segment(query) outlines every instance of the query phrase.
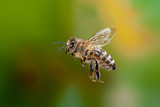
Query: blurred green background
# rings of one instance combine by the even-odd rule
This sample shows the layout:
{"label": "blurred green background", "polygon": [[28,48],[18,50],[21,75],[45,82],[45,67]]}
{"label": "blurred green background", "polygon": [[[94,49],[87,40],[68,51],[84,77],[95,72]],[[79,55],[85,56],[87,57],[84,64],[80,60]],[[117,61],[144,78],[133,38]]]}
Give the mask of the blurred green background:
{"label": "blurred green background", "polygon": [[[160,107],[160,46],[160,13],[160,0],[87,0],[22,0],[6,0],[0,2],[0,9],[1,13],[0,20],[0,71],[0,106],[3,107]],[[72,55],[65,55],[62,49],[58,54],[57,51],[61,46],[52,44],[54,42],[66,42],[71,37],[76,37],[86,39],[88,39],[100,30],[107,27],[113,27],[117,28],[117,32],[111,43],[103,48],[105,50],[114,57],[118,70],[109,72],[103,69],[100,70],[102,75],[103,84],[92,82],[89,78],[89,71],[88,66],[84,68],[82,67],[79,59],[73,61]]]}

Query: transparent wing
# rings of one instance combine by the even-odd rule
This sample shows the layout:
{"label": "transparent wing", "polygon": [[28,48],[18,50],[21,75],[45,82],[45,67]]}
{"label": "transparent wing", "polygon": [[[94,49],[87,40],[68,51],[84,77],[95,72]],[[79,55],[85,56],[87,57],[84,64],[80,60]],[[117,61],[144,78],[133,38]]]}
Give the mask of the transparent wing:
{"label": "transparent wing", "polygon": [[114,28],[106,28],[98,32],[93,36],[89,39],[89,40],[93,47],[94,46],[98,47],[102,47],[106,45],[107,45],[114,36],[116,32],[116,29]]}

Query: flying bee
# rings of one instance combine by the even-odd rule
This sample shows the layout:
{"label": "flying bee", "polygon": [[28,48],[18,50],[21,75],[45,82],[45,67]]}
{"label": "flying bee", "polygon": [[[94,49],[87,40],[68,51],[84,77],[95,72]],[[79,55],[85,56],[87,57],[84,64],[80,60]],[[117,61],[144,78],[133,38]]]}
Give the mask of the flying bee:
{"label": "flying bee", "polygon": [[61,43],[66,44],[57,51],[59,52],[62,48],[66,47],[65,50],[65,54],[70,53],[72,54],[74,61],[76,57],[81,59],[81,63],[84,68],[85,64],[83,63],[90,63],[89,70],[89,75],[90,79],[94,82],[98,81],[104,83],[102,82],[104,81],[100,80],[101,75],[99,69],[100,71],[100,65],[103,68],[109,70],[107,71],[113,70],[117,69],[116,68],[115,62],[111,56],[105,51],[100,47],[102,47],[108,44],[110,41],[114,36],[116,32],[116,29],[114,28],[105,28],[97,33],[88,40],[86,40],[75,38],[70,38],[67,42],[67,43],[62,42],[58,42],[54,44]]}

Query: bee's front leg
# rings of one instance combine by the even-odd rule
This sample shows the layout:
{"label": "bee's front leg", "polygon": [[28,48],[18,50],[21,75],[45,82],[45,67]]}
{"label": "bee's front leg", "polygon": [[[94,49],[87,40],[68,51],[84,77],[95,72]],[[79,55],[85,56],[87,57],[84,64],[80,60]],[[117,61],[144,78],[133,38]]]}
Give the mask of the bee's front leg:
{"label": "bee's front leg", "polygon": [[82,56],[81,63],[83,67],[86,66],[84,63],[86,60],[87,55],[89,50],[87,49],[85,52],[84,56]]}
{"label": "bee's front leg", "polygon": [[71,53],[73,57],[74,62],[76,60],[75,55],[77,51],[77,47],[76,47],[73,52],[74,53]]}
{"label": "bee's front leg", "polygon": [[101,75],[99,71],[99,66],[97,60],[95,58],[95,74],[97,81],[103,83],[102,79],[101,81],[100,78]]}
{"label": "bee's front leg", "polygon": [[86,61],[86,57],[82,57],[81,59],[81,63],[83,67],[84,67],[87,65],[83,63]]}
{"label": "bee's front leg", "polygon": [[75,54],[73,53],[71,53],[73,57],[74,62],[76,59]]}

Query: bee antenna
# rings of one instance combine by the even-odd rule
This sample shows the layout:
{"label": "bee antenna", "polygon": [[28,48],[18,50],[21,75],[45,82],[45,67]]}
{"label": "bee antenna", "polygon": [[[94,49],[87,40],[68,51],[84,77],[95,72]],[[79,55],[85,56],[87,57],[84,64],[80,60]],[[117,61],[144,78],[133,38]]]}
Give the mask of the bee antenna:
{"label": "bee antenna", "polygon": [[65,44],[66,46],[66,43],[64,42],[55,42],[52,44]]}
{"label": "bee antenna", "polygon": [[65,45],[61,47],[57,52],[58,52],[66,46],[67,45]]}

